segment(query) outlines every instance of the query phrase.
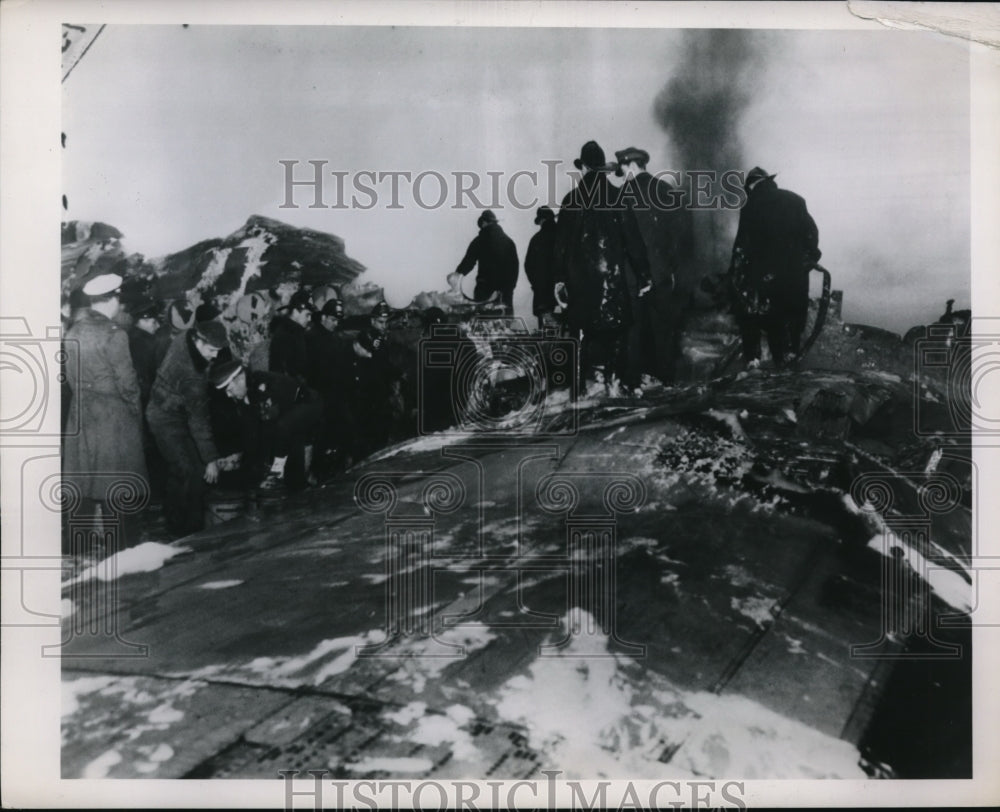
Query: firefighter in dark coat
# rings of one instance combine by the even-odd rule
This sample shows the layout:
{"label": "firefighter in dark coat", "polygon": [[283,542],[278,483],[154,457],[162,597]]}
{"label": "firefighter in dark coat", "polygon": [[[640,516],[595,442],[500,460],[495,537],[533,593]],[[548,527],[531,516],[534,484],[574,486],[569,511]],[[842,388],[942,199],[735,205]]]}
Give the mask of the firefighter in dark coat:
{"label": "firefighter in dark coat", "polygon": [[[104,273],[89,280],[82,290],[89,298],[89,308],[82,309],[66,334],[64,346],[67,357],[65,367],[68,389],[73,401],[69,410],[63,449],[63,468],[66,481],[88,503],[101,503],[102,515],[117,518],[120,531],[119,547],[137,544],[138,532],[134,514],[121,509],[123,501],[140,501],[143,494],[148,495],[147,471],[143,454],[140,389],[131,360],[127,335],[113,320],[120,308],[119,292],[122,276]],[[133,500],[126,495],[130,491],[140,499]]]}
{"label": "firefighter in dark coat", "polygon": [[353,424],[348,401],[350,381],[351,343],[338,328],[345,312],[340,299],[332,298],[325,302],[316,320],[307,331],[308,351],[310,365],[309,386],[318,392],[323,401],[323,419],[318,444],[317,475],[326,475],[344,461],[348,444],[347,440]]}
{"label": "firefighter in dark coat", "polygon": [[735,309],[741,331],[743,359],[752,368],[760,365],[760,331],[767,333],[769,349],[776,368],[780,368],[797,358],[808,312],[809,272],[822,256],[818,246],[818,231],[802,197],[789,191],[778,188],[771,174],[756,166],[746,176],[747,201],[741,210],[729,273],[735,301]]}
{"label": "firefighter in dark coat", "polygon": [[607,172],[613,168],[606,163],[603,149],[592,140],[583,146],[580,157],[573,162],[583,173],[578,185],[563,199],[557,223],[555,267],[555,296],[561,301],[566,297],[569,328],[582,332],[580,360],[583,386],[596,381],[610,387],[615,377],[620,378],[626,367],[626,335],[633,318],[626,281],[627,272],[635,273],[640,298],[649,290],[650,282],[645,247],[634,217],[620,199],[620,192],[607,180]]}
{"label": "firefighter in dark coat", "polygon": [[152,389],[146,416],[158,447],[168,466],[164,511],[168,530],[175,535],[185,535],[201,529],[204,523],[203,503],[207,486],[216,483],[219,473],[218,461],[220,457],[212,432],[209,405],[209,392],[205,373],[209,364],[228,343],[225,327],[216,320],[193,326],[175,338],[158,370]]}
{"label": "firefighter in dark coat", "polygon": [[349,367],[349,404],[354,423],[351,441],[351,457],[358,459],[385,445],[389,435],[392,416],[392,375],[386,355],[386,335],[370,325],[361,331],[353,341]]}
{"label": "firefighter in dark coat", "polygon": [[536,213],[534,224],[541,227],[529,242],[524,262],[524,270],[533,290],[533,314],[539,319],[539,327],[550,323],[557,304],[553,293],[555,281],[553,268],[557,227],[555,215],[549,206],[540,206]]}
{"label": "firefighter in dark coat", "polygon": [[129,332],[129,347],[140,390],[141,403],[143,414],[143,444],[152,492],[158,496],[163,490],[165,474],[165,463],[159,452],[145,416],[153,383],[157,373],[158,366],[162,358],[158,333],[160,328],[159,315],[159,306],[154,300],[140,301],[132,310],[133,325]]}
{"label": "firefighter in dark coat", "polygon": [[480,302],[489,299],[496,290],[500,292],[502,302],[507,309],[508,314],[512,313],[512,299],[519,272],[519,263],[515,243],[505,234],[492,210],[484,210],[476,221],[480,231],[469,245],[465,255],[454,272],[465,276],[479,264],[473,298]]}
{"label": "firefighter in dark coat", "polygon": [[618,163],[617,174],[626,178],[622,190],[622,200],[633,213],[645,244],[652,286],[651,291],[640,304],[634,277],[629,278],[631,303],[637,315],[629,329],[629,381],[637,384],[641,372],[650,372],[666,384],[675,380],[675,367],[680,355],[680,314],[674,294],[678,261],[678,240],[676,211],[680,205],[677,191],[667,182],[645,171],[650,157],[646,150],[630,147],[615,153]]}
{"label": "firefighter in dark coat", "polygon": [[[311,446],[322,418],[322,401],[315,391],[289,376],[263,371],[250,371],[237,360],[230,360],[213,366],[210,372],[210,382],[216,389],[224,391],[235,403],[238,409],[243,438],[242,452],[237,454],[243,469],[252,481],[259,481],[259,474],[268,471],[259,487],[264,490],[274,490],[286,485],[291,489],[302,489],[308,482],[309,474],[307,449]],[[228,459],[224,467],[230,467]]]}
{"label": "firefighter in dark coat", "polygon": [[307,291],[301,290],[293,294],[287,306],[283,308],[284,314],[280,313],[272,319],[268,369],[273,372],[291,377],[303,384],[307,381],[309,373],[309,363],[306,330],[312,320],[314,309],[310,295]]}

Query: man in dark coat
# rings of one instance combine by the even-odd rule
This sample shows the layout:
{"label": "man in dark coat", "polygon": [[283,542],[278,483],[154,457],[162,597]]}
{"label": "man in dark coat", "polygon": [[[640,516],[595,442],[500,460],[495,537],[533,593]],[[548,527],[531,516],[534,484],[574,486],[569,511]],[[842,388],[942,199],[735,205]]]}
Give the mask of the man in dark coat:
{"label": "man in dark coat", "polygon": [[138,304],[132,309],[133,325],[128,333],[130,351],[139,384],[143,409],[146,407],[158,365],[158,352],[156,335],[160,326],[158,318],[158,305],[151,299]]}
{"label": "man in dark coat", "polygon": [[354,422],[350,413],[349,396],[351,353],[351,343],[339,329],[344,312],[340,299],[332,298],[325,302],[318,316],[307,332],[308,354],[310,363],[309,386],[320,394],[324,404],[322,424],[318,441],[317,476],[326,475],[344,461],[348,444],[349,432],[353,431]]}
{"label": "man in dark coat", "polygon": [[581,355],[582,384],[597,382],[610,388],[615,377],[620,379],[626,368],[626,335],[633,318],[626,281],[627,272],[635,273],[640,298],[650,289],[649,267],[644,244],[633,214],[621,203],[619,191],[610,184],[606,173],[613,168],[606,163],[603,149],[592,140],[583,146],[580,157],[573,162],[583,173],[578,185],[563,199],[558,219],[555,257],[556,299],[567,296],[567,316],[571,330],[582,332]]}
{"label": "man in dark coat", "polygon": [[128,334],[130,351],[140,390],[141,404],[143,415],[143,444],[152,492],[158,496],[162,491],[165,475],[165,463],[159,452],[145,416],[153,383],[162,357],[157,335],[160,328],[158,304],[152,300],[143,300],[134,306],[131,313],[134,322]]}
{"label": "man in dark coat", "polygon": [[348,386],[350,411],[354,419],[354,430],[351,439],[351,457],[358,459],[385,445],[390,434],[392,421],[393,375],[387,359],[387,337],[375,328],[370,326],[361,331],[353,342],[348,370],[349,374]]}
{"label": "man in dark coat", "polygon": [[557,304],[553,292],[555,283],[553,266],[557,228],[555,214],[549,206],[540,206],[537,211],[533,224],[541,226],[529,242],[524,262],[524,269],[533,291],[533,314],[538,318],[540,327],[551,318]]}
{"label": "man in dark coat", "polygon": [[202,529],[204,521],[203,503],[207,486],[216,483],[219,473],[219,455],[211,427],[208,384],[205,375],[208,365],[228,343],[225,329],[219,321],[210,321],[193,327],[175,337],[158,371],[152,389],[146,416],[158,447],[168,466],[164,511],[168,530],[178,537]]}
{"label": "man in dark coat", "polygon": [[667,384],[675,380],[675,367],[680,355],[680,312],[674,295],[678,261],[679,233],[676,213],[681,204],[677,191],[667,182],[650,174],[646,169],[650,156],[645,150],[630,147],[615,153],[618,163],[617,174],[626,178],[622,190],[622,200],[634,214],[646,248],[652,287],[640,306],[636,281],[631,275],[629,281],[630,297],[634,312],[638,314],[629,330],[629,380],[635,383],[642,372],[649,372]]}
{"label": "man in dark coat", "polygon": [[[287,483],[289,489],[301,489],[307,484],[309,473],[306,449],[312,444],[322,418],[323,403],[316,391],[288,376],[266,371],[250,371],[237,360],[229,360],[212,367],[209,375],[212,386],[222,391],[236,404],[242,431],[243,442],[240,454],[243,469],[252,482],[260,482],[260,489],[275,490]],[[265,470],[267,474],[262,483],[259,477]]]}
{"label": "man in dark coat", "polygon": [[775,366],[781,368],[797,357],[808,313],[809,272],[822,256],[818,246],[818,231],[802,197],[789,191],[778,188],[772,176],[758,166],[748,173],[744,184],[749,198],[741,210],[729,273],[735,296],[735,309],[742,335],[743,360],[751,367],[760,366],[760,331],[767,333],[768,344]]}
{"label": "man in dark coat", "polygon": [[[119,546],[123,548],[138,543],[136,515],[122,511],[120,502],[135,501],[130,498],[119,498],[130,492],[148,492],[147,472],[143,453],[140,390],[129,352],[128,336],[113,320],[120,310],[119,289],[123,278],[115,274],[102,274],[88,281],[82,290],[89,298],[89,308],[82,309],[66,334],[64,346],[67,357],[65,366],[68,388],[74,402],[69,410],[63,449],[63,468],[66,481],[89,503],[100,503],[102,515],[117,518],[120,532]],[[122,492],[116,495],[116,485]]]}
{"label": "man in dark coat", "polygon": [[306,329],[312,320],[314,310],[310,295],[307,291],[301,290],[293,294],[287,306],[283,308],[284,314],[280,313],[272,319],[268,369],[272,372],[289,376],[302,383],[306,382],[309,372],[308,348],[306,338]]}
{"label": "man in dark coat", "polygon": [[489,299],[495,291],[499,291],[504,305],[507,309],[508,314],[512,313],[512,296],[518,278],[519,262],[514,242],[507,236],[500,226],[494,213],[490,210],[484,210],[478,219],[479,233],[469,245],[465,255],[454,272],[466,276],[478,263],[478,269],[473,298],[480,302]]}

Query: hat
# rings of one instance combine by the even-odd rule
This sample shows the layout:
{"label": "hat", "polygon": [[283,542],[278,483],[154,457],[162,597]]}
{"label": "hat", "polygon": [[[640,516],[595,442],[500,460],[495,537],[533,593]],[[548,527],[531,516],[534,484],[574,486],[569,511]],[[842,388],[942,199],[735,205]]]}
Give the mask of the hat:
{"label": "hat", "polygon": [[649,155],[646,151],[636,147],[629,147],[623,150],[616,151],[615,155],[619,164],[625,164],[635,162],[644,168],[649,160]]}
{"label": "hat", "polygon": [[322,316],[334,316],[339,319],[344,317],[344,310],[342,302],[338,299],[332,298],[326,301],[320,312]]}
{"label": "hat", "polygon": [[768,179],[772,179],[777,175],[773,174],[769,174],[759,166],[753,168],[747,173],[744,184],[744,190],[748,192],[752,185],[761,180]]}
{"label": "hat", "polygon": [[574,160],[574,166],[581,171],[584,165],[593,170],[602,171],[610,171],[613,167],[607,164],[604,151],[595,141],[588,141],[581,149],[581,153],[580,158]]}
{"label": "hat", "polygon": [[481,228],[486,224],[494,224],[498,222],[496,215],[492,210],[487,209],[480,214],[477,220],[477,226]]}
{"label": "hat", "polygon": [[235,378],[238,373],[244,369],[243,365],[238,359],[230,359],[217,363],[213,363],[210,367],[208,373],[209,380],[212,386],[218,389],[223,389]]}
{"label": "hat", "polygon": [[198,306],[195,311],[195,321],[200,323],[210,321],[217,318],[221,314],[220,310],[210,303],[203,303]]}
{"label": "hat", "polygon": [[302,290],[297,290],[291,297],[287,305],[283,309],[290,311],[295,310],[302,310],[313,311],[314,307],[312,301],[311,295],[308,291]]}
{"label": "hat", "polygon": [[100,297],[118,290],[122,286],[123,279],[120,275],[112,273],[107,273],[95,276],[83,285],[82,289],[85,294],[91,297]]}
{"label": "hat", "polygon": [[218,349],[221,349],[228,346],[228,339],[225,327],[218,321],[208,321],[206,322],[196,323],[194,328],[196,336],[209,345]]}
{"label": "hat", "polygon": [[537,209],[534,224],[539,225],[546,221],[555,221],[555,214],[551,208],[543,205]]}
{"label": "hat", "polygon": [[370,314],[371,318],[378,318],[382,317],[387,318],[391,315],[391,310],[386,302],[383,300],[377,303],[373,308]]}
{"label": "hat", "polygon": [[145,318],[157,318],[159,314],[159,305],[155,300],[149,299],[144,299],[136,303],[131,309],[131,314],[136,321]]}
{"label": "hat", "polygon": [[172,327],[179,330],[189,328],[194,321],[194,315],[185,302],[176,301],[171,303],[168,309],[169,320]]}
{"label": "hat", "polygon": [[425,326],[429,326],[442,323],[446,321],[446,315],[443,309],[437,306],[433,306],[426,309],[423,314],[423,318]]}
{"label": "hat", "polygon": [[374,354],[380,350],[385,340],[385,335],[380,331],[372,327],[368,327],[361,331],[357,338],[359,345],[370,353]]}

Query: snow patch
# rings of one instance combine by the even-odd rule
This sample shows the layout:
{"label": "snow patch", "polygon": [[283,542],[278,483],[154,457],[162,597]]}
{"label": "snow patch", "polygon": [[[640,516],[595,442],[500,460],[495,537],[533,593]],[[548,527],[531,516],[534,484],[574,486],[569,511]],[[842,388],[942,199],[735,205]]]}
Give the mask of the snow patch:
{"label": "snow patch", "polygon": [[342,766],[354,772],[364,772],[416,773],[429,771],[434,764],[428,759],[416,758],[381,758],[369,757],[360,762],[343,764],[335,759],[330,762],[329,767],[334,768]]}
{"label": "snow patch", "polygon": [[63,717],[71,715],[79,709],[78,697],[98,692],[116,681],[116,677],[104,676],[96,676],[92,677],[83,677],[73,680],[64,679],[61,683],[61,713]]}
{"label": "snow patch", "polygon": [[422,716],[418,721],[416,728],[407,734],[407,740],[413,742],[430,746],[450,745],[454,757],[458,759],[469,759],[475,756],[477,749],[473,744],[471,735],[467,732],[460,729],[460,722],[448,715],[431,714]]}
{"label": "snow patch", "polygon": [[765,628],[773,622],[774,618],[772,611],[774,600],[757,596],[752,596],[742,599],[733,596],[730,602],[731,608],[755,622],[758,627]]}
{"label": "snow patch", "polygon": [[222,274],[225,268],[228,258],[232,251],[232,247],[228,248],[215,248],[211,249],[211,258],[200,279],[195,287],[196,290],[203,291],[209,289],[217,280]]}
{"label": "snow patch", "polygon": [[408,725],[415,720],[423,716],[427,708],[427,703],[416,701],[408,704],[397,711],[384,714],[384,718],[394,722],[402,726]]}
{"label": "snow patch", "polygon": [[122,757],[119,751],[115,750],[108,750],[87,764],[84,768],[81,777],[87,779],[97,779],[106,778],[111,768],[122,762]]}
{"label": "snow patch", "polygon": [[234,580],[224,580],[207,582],[198,586],[199,588],[206,589],[225,589],[240,585],[244,581],[232,579]]}
{"label": "snow patch", "polygon": [[179,554],[190,551],[190,547],[181,547],[155,542],[146,542],[121,551],[86,569],[75,578],[63,583],[62,587],[96,578],[103,581],[113,580],[126,575],[152,572],[159,569],[169,560]]}
{"label": "snow patch", "polygon": [[971,614],[972,606],[972,585],[962,577],[959,573],[928,561],[920,552],[914,549],[901,540],[890,530],[886,529],[885,533],[871,537],[867,546],[885,557],[893,557],[893,551],[898,550],[909,568],[919,577],[927,583],[935,594],[951,607],[965,614]]}
{"label": "snow patch", "polygon": [[[501,688],[496,708],[499,718],[526,726],[531,749],[545,753],[550,762],[568,765],[566,777],[659,779],[664,778],[717,778],[736,775],[749,778],[866,778],[858,763],[861,757],[854,746],[784,717],[743,696],[684,691],[629,658],[608,650],[608,638],[600,633],[571,637],[568,644],[552,656],[537,657],[527,673],[510,678]],[[593,618],[577,608],[563,618],[563,627],[589,628]],[[672,749],[677,750],[665,765],[659,758]],[[559,640],[563,634],[552,634],[550,641]]]}
{"label": "snow patch", "polygon": [[263,255],[271,245],[275,243],[277,238],[269,232],[264,231],[243,240],[238,247],[247,249],[244,270],[240,283],[230,298],[230,304],[234,304],[245,292],[247,284],[252,277],[260,275]]}

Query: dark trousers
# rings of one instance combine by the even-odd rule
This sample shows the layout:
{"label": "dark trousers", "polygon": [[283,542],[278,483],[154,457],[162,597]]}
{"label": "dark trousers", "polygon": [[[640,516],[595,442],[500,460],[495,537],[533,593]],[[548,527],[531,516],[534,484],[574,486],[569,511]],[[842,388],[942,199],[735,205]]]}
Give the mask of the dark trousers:
{"label": "dark trousers", "polygon": [[628,362],[628,328],[624,327],[612,330],[585,329],[582,336],[580,358],[582,384],[594,379],[595,370],[599,367],[603,367],[605,380],[609,384],[613,375],[621,378],[626,371]]}
{"label": "dark trousers", "polygon": [[175,536],[187,535],[201,530],[204,525],[204,499],[208,486],[204,479],[205,466],[185,425],[151,423],[151,428],[158,447],[166,463],[167,471],[164,495],[164,518],[168,531]]}
{"label": "dark trousers", "polygon": [[305,486],[308,473],[305,464],[305,447],[313,443],[319,431],[323,415],[323,402],[317,398],[310,401],[295,404],[273,421],[263,424],[262,438],[265,444],[265,457],[269,459],[276,457],[286,457],[285,478],[288,488],[299,489]]}
{"label": "dark trousers", "polygon": [[769,350],[776,368],[782,368],[785,364],[785,357],[787,353],[798,354],[801,348],[801,339],[806,320],[807,307],[793,312],[774,312],[765,316],[744,317],[740,323],[743,359],[746,363],[761,357],[761,332],[766,333]]}

